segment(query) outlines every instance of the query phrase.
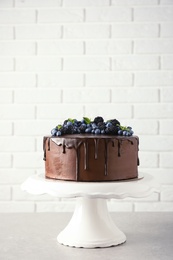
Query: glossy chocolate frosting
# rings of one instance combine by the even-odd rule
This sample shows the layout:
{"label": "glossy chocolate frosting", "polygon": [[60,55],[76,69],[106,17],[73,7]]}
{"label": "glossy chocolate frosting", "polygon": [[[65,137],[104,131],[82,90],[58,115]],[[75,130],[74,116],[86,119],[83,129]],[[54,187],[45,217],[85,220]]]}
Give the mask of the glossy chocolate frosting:
{"label": "glossy chocolate frosting", "polygon": [[78,135],[66,135],[59,137],[45,136],[43,140],[43,145],[45,165],[45,176],[49,178],[61,180],[86,181],[110,181],[130,179],[138,177],[138,167],[139,163],[138,156],[138,148],[139,140],[137,136],[125,137],[121,136],[99,135],[99,136],[88,134],[80,134]]}

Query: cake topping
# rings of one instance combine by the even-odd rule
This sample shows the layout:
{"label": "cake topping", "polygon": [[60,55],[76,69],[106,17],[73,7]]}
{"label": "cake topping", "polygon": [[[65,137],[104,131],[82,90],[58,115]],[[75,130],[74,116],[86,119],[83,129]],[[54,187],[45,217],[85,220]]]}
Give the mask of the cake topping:
{"label": "cake topping", "polygon": [[84,116],[82,120],[73,119],[69,118],[70,119],[65,120],[63,124],[59,124],[54,128],[51,131],[51,135],[54,136],[59,136],[69,134],[79,134],[88,133],[98,135],[102,134],[105,135],[118,135],[129,136],[133,135],[133,132],[132,127],[128,126],[122,126],[118,120],[116,119],[112,119],[105,121],[104,120],[101,116],[97,116],[92,120]]}

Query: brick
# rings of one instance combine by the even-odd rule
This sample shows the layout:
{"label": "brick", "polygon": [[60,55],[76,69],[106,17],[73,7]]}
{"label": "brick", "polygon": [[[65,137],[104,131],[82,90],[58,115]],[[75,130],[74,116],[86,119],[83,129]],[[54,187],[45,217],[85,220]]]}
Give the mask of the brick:
{"label": "brick", "polygon": [[64,6],[73,7],[80,6],[84,7],[91,6],[108,6],[109,4],[109,0],[64,0],[63,3]]}
{"label": "brick", "polygon": [[159,33],[159,28],[158,24],[150,23],[151,24],[145,23],[132,23],[130,24],[126,23],[122,24],[121,23],[117,24],[113,24],[112,27],[112,38],[143,38],[158,37]]}
{"label": "brick", "polygon": [[100,7],[98,8],[86,8],[86,21],[89,22],[126,22],[131,21],[131,9],[127,7],[115,7],[117,8],[111,7],[106,7],[102,8]]}
{"label": "brick", "polygon": [[160,2],[161,6],[163,3],[163,5],[167,5],[171,4],[172,6],[172,3],[173,5],[172,0],[161,0]]}
{"label": "brick", "polygon": [[[62,119],[63,120],[66,118],[82,118],[84,115],[84,111],[83,106],[82,104],[78,105],[79,104],[73,104],[73,106],[68,104],[58,104],[56,105],[38,105],[37,108],[37,118],[40,119],[47,119],[51,120],[54,119],[58,121],[58,119]],[[54,111],[53,113],[51,112]]]}
{"label": "brick", "polygon": [[82,22],[84,17],[83,10],[80,8],[58,8],[54,9],[39,9],[38,12],[38,23],[52,23],[73,22]]}
{"label": "brick", "polygon": [[[57,125],[57,120],[41,120],[35,119],[37,120],[28,120],[26,121],[18,120],[14,122],[14,135],[17,136],[41,136],[41,140],[39,137],[39,139],[42,144],[42,139],[43,135],[49,134],[51,129],[52,128]],[[30,127],[32,124],[32,128]],[[40,147],[42,148],[41,144]]]}
{"label": "brick", "polygon": [[112,69],[115,70],[147,70],[158,69],[159,67],[159,57],[155,56],[147,55],[149,56],[139,55],[132,55],[130,56],[117,56],[112,58]]}
{"label": "brick", "polygon": [[45,25],[40,25],[36,24],[38,25],[21,25],[15,26],[15,38],[18,40],[23,40],[40,39],[54,39],[61,38],[61,25],[51,25],[43,24]]}
{"label": "brick", "polygon": [[1,137],[0,140],[0,151],[3,152],[11,152],[30,151],[34,151],[35,147],[35,142],[34,138],[30,137]]}
{"label": "brick", "polygon": [[9,105],[1,105],[0,108],[0,116],[1,120],[5,119],[6,120],[11,120],[9,119],[15,120],[16,118],[16,120],[20,119],[24,120],[33,119],[35,116],[35,110],[34,106],[28,105],[20,105],[12,104],[14,105],[7,104]]}
{"label": "brick", "polygon": [[99,102],[106,103],[106,102],[108,103],[110,99],[110,91],[106,89],[94,88],[86,88],[82,90],[72,88],[74,89],[64,89],[63,94],[63,101],[69,103],[90,103],[101,103]]}
{"label": "brick", "polygon": [[[34,88],[32,89],[21,89],[15,90],[14,97],[14,102],[18,104],[22,103],[25,104],[50,103],[60,103],[61,101],[61,90],[59,89],[54,89],[53,91],[50,89],[42,89]],[[54,95],[49,95],[50,93],[51,91],[53,94]]]}
{"label": "brick", "polygon": [[83,84],[83,74],[81,73],[66,73],[62,72],[64,73],[38,73],[38,86],[41,87],[50,87],[48,88],[57,87],[74,87],[82,86]]}
{"label": "brick", "polygon": [[160,94],[161,98],[161,102],[171,102],[172,104],[173,100],[173,91],[172,87],[167,88],[169,87],[165,88],[161,88]]}
{"label": "brick", "polygon": [[162,56],[161,59],[161,69],[170,70],[168,69],[172,70],[173,68],[173,56],[169,55],[170,56],[164,55],[166,56]]}
{"label": "brick", "polygon": [[140,149],[141,151],[160,152],[165,152],[172,151],[173,141],[173,137],[167,136],[161,136],[157,135],[159,136],[141,136],[140,141]]}
{"label": "brick", "polygon": [[38,42],[38,55],[60,55],[58,56],[65,55],[70,55],[83,54],[84,50],[83,43],[82,41],[65,41],[60,40],[58,41],[42,41]]}
{"label": "brick", "polygon": [[0,40],[12,40],[13,38],[13,27],[11,26],[0,26]]}
{"label": "brick", "polygon": [[147,172],[151,174],[154,177],[155,181],[161,184],[165,184],[168,185],[166,184],[172,185],[173,183],[173,178],[172,169],[167,168],[166,170],[163,168],[155,168],[157,169],[152,168],[148,168]]}
{"label": "brick", "polygon": [[[36,151],[41,152],[43,155],[43,136],[47,135],[51,135],[50,134],[51,129],[59,124],[64,122],[64,119],[62,120],[55,119],[53,123],[50,122],[48,126],[47,124],[47,128],[46,130],[44,125],[44,127],[45,131],[42,130],[43,134],[42,135],[41,130],[36,139]],[[37,170],[37,174],[42,174],[42,172],[38,171]]]}
{"label": "brick", "polygon": [[160,27],[161,29],[160,28],[160,33],[161,37],[173,37],[173,23],[168,23],[170,22],[166,23],[161,23]]}
{"label": "brick", "polygon": [[9,7],[13,7],[13,0],[8,0],[4,1],[0,1],[0,8]]}
{"label": "brick", "polygon": [[0,153],[0,167],[3,168],[10,168],[12,165],[12,157],[10,153]]}
{"label": "brick", "polygon": [[36,47],[34,42],[29,42],[31,41],[26,42],[20,41],[3,41],[5,42],[0,42],[0,56],[16,56],[31,55],[35,55]]}
{"label": "brick", "polygon": [[173,123],[173,119],[171,120],[172,119],[168,119],[162,120],[161,118],[160,123],[160,134],[165,135],[172,135]]}
{"label": "brick", "polygon": [[1,105],[2,103],[4,104],[8,103],[6,104],[11,103],[13,102],[13,92],[14,91],[10,90],[1,89],[0,100]]}
{"label": "brick", "polygon": [[19,24],[34,23],[36,18],[36,14],[35,10],[30,9],[26,10],[14,9],[3,9],[5,10],[0,10],[0,24]]}
{"label": "brick", "polygon": [[147,107],[146,104],[135,104],[134,107],[134,116],[135,118],[148,119],[146,118],[153,119],[161,119],[159,118],[166,119],[171,119],[173,115],[172,114],[173,108],[173,104],[170,103],[166,104],[167,103],[160,104],[157,103],[153,104],[147,104]]}
{"label": "brick", "polygon": [[1,185],[0,188],[0,201],[6,201],[11,200],[11,187],[8,185]]}
{"label": "brick", "polygon": [[87,71],[92,71],[94,70],[99,71],[97,70],[105,71],[110,69],[110,62],[109,58],[105,57],[69,57],[68,58],[64,57],[64,69],[67,70],[71,71],[72,70],[77,70],[82,71],[80,70]]}
{"label": "brick", "polygon": [[158,91],[157,89],[137,88],[116,88],[112,89],[112,102],[119,103],[144,103],[157,102],[158,100],[159,94],[158,96]]}
{"label": "brick", "polygon": [[64,33],[63,37],[66,39],[98,39],[103,38],[101,39],[109,38],[110,32],[110,26],[106,24],[101,24],[103,25],[97,24],[64,24],[63,29],[64,27]]}
{"label": "brick", "polygon": [[13,184],[11,185],[19,184],[21,185],[26,179],[30,177],[30,176],[35,174],[35,169],[24,169],[26,170],[20,169],[6,168],[2,168],[0,171],[0,183],[3,184],[9,184],[7,185]]}
{"label": "brick", "polygon": [[109,86],[115,87],[113,86],[124,86],[124,85],[128,86],[132,85],[132,74],[128,72],[102,72],[104,73],[96,72],[92,72],[90,73],[86,73],[86,85],[89,86],[98,86],[102,87]]}
{"label": "brick", "polygon": [[165,153],[160,153],[160,167],[165,168],[173,168],[173,153],[171,152],[163,152]]}
{"label": "brick", "polygon": [[171,71],[155,71],[149,72],[149,71],[147,72],[135,72],[135,85],[138,86],[153,86],[151,87],[158,86],[169,86],[173,84],[173,72]]}
{"label": "brick", "polygon": [[172,21],[173,13],[173,9],[172,7],[164,6],[156,6],[154,7],[135,7],[134,10],[134,19],[135,23],[137,21],[141,22],[142,21],[160,22],[163,21]]}
{"label": "brick", "polygon": [[167,202],[172,201],[173,201],[173,186],[169,185],[171,186],[168,185],[164,185],[166,186],[162,186],[161,199],[161,201],[169,201]]}
{"label": "brick", "polygon": [[23,8],[32,7],[57,7],[61,5],[61,0],[48,0],[50,1],[44,0],[24,0],[26,1],[19,0],[15,0],[15,7],[25,7]]}
{"label": "brick", "polygon": [[15,153],[13,157],[14,157],[14,167],[21,169],[21,168],[26,169],[31,169],[42,168],[43,170],[44,164],[43,157],[43,153],[33,152],[22,152],[24,153],[19,152],[17,153]]}
{"label": "brick", "polygon": [[18,73],[14,72],[16,73],[0,73],[0,87],[11,87],[13,88],[20,87],[18,88],[23,87],[21,88],[35,87],[36,85],[36,78],[35,74],[31,73]]}
{"label": "brick", "polygon": [[134,52],[137,53],[148,53],[146,54],[153,53],[160,53],[164,54],[169,53],[173,53],[173,40],[171,39],[152,39],[148,40],[135,40],[134,43]]}
{"label": "brick", "polygon": [[[139,157],[140,163],[140,167],[156,168],[158,167],[158,154],[155,152],[144,152],[139,150]],[[139,144],[139,149],[140,147],[140,143]],[[140,142],[140,138],[139,141]]]}
{"label": "brick", "polygon": [[115,40],[117,41],[111,40],[95,40],[85,41],[86,47],[86,54],[89,55],[106,55],[123,54],[127,54],[131,53],[132,45],[131,41],[129,40]]}
{"label": "brick", "polygon": [[146,118],[148,119],[134,119],[130,122],[126,122],[126,125],[130,125],[129,124],[132,126],[135,133],[135,134],[139,135],[143,134],[141,135],[154,135],[158,134],[159,128],[158,122],[157,119],[150,119]]}
{"label": "brick", "polygon": [[112,5],[136,5],[134,6],[139,5],[157,5],[158,3],[158,1],[156,0],[112,0]]}
{"label": "brick", "polygon": [[1,72],[9,71],[13,71],[14,66],[13,61],[13,59],[11,58],[1,58],[0,61],[0,72],[3,71]]}
{"label": "brick", "polygon": [[0,213],[13,213],[17,212],[15,213],[23,212],[27,213],[28,212],[34,212],[35,208],[35,203],[33,202],[19,202],[21,201],[17,202],[12,201],[10,202],[0,202]]}
{"label": "brick", "polygon": [[123,105],[125,104],[104,104],[104,106],[101,104],[91,104],[87,105],[86,103],[85,108],[85,116],[93,118],[97,115],[102,115],[105,120],[116,117],[115,116],[115,111],[118,111],[118,113],[116,113],[118,119],[119,118],[123,119],[127,118],[131,118],[132,116],[132,106],[129,104]]}
{"label": "brick", "polygon": [[16,71],[56,71],[61,70],[61,58],[57,57],[29,57],[25,58],[21,57],[23,58],[16,58]]}
{"label": "brick", "polygon": [[1,120],[0,129],[0,136],[8,135],[12,135],[13,127],[12,122],[11,121]]}

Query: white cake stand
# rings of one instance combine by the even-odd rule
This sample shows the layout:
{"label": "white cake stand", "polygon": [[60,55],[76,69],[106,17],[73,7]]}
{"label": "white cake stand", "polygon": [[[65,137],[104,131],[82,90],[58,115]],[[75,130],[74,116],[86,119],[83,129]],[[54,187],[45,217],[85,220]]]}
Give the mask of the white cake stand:
{"label": "white cake stand", "polygon": [[32,194],[40,195],[45,193],[56,197],[67,198],[77,198],[75,210],[73,215],[69,223],[65,228],[58,236],[57,239],[60,244],[75,247],[93,248],[98,247],[108,247],[118,245],[124,243],[126,240],[126,236],[113,222],[107,208],[107,199],[113,198],[122,199],[127,197],[140,198],[148,196],[154,192],[159,192],[161,186],[155,182],[152,176],[145,174],[144,179],[140,174],[140,178],[129,181],[107,182],[82,182],[62,181],[58,181],[46,179],[43,175],[35,175],[28,178],[21,186],[22,190],[26,191]]}

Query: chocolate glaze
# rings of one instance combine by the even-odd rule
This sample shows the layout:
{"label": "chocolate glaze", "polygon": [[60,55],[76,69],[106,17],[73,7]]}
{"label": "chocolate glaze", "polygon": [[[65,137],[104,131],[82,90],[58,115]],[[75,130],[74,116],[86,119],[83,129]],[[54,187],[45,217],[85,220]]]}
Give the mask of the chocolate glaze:
{"label": "chocolate glaze", "polygon": [[[66,179],[80,181],[102,181],[109,180],[124,179],[133,178],[137,177],[138,153],[138,137],[136,136],[129,137],[100,135],[97,137],[93,135],[83,134],[78,135],[67,135],[60,137],[56,137],[44,136],[43,143],[44,157],[46,169],[46,177],[50,178],[61,179]],[[123,165],[127,162],[122,160],[127,160],[129,155],[130,160],[128,162],[132,169],[128,169],[128,167],[124,167],[124,172],[126,168],[127,173],[122,173],[122,176],[112,177],[114,169],[117,165],[117,171],[120,170],[121,172],[121,164],[116,158],[123,156],[121,160]],[[100,172],[100,178],[98,175],[95,179],[94,175],[97,170]],[[130,151],[126,155],[125,149],[130,150],[132,149],[132,155]],[[129,147],[135,145],[136,150]],[[62,154],[67,154],[67,157],[60,155]],[[117,155],[114,153],[117,149]],[[94,158],[92,157],[92,153],[94,153]],[[134,158],[137,161],[134,164]],[[133,163],[129,162],[133,159]],[[66,172],[70,170],[71,174],[68,172]],[[130,173],[134,170],[133,174]],[[68,176],[64,177],[64,174]],[[74,159],[75,161],[75,167],[74,164]],[[56,156],[56,151],[58,153]],[[72,164],[70,168],[71,162]]]}

